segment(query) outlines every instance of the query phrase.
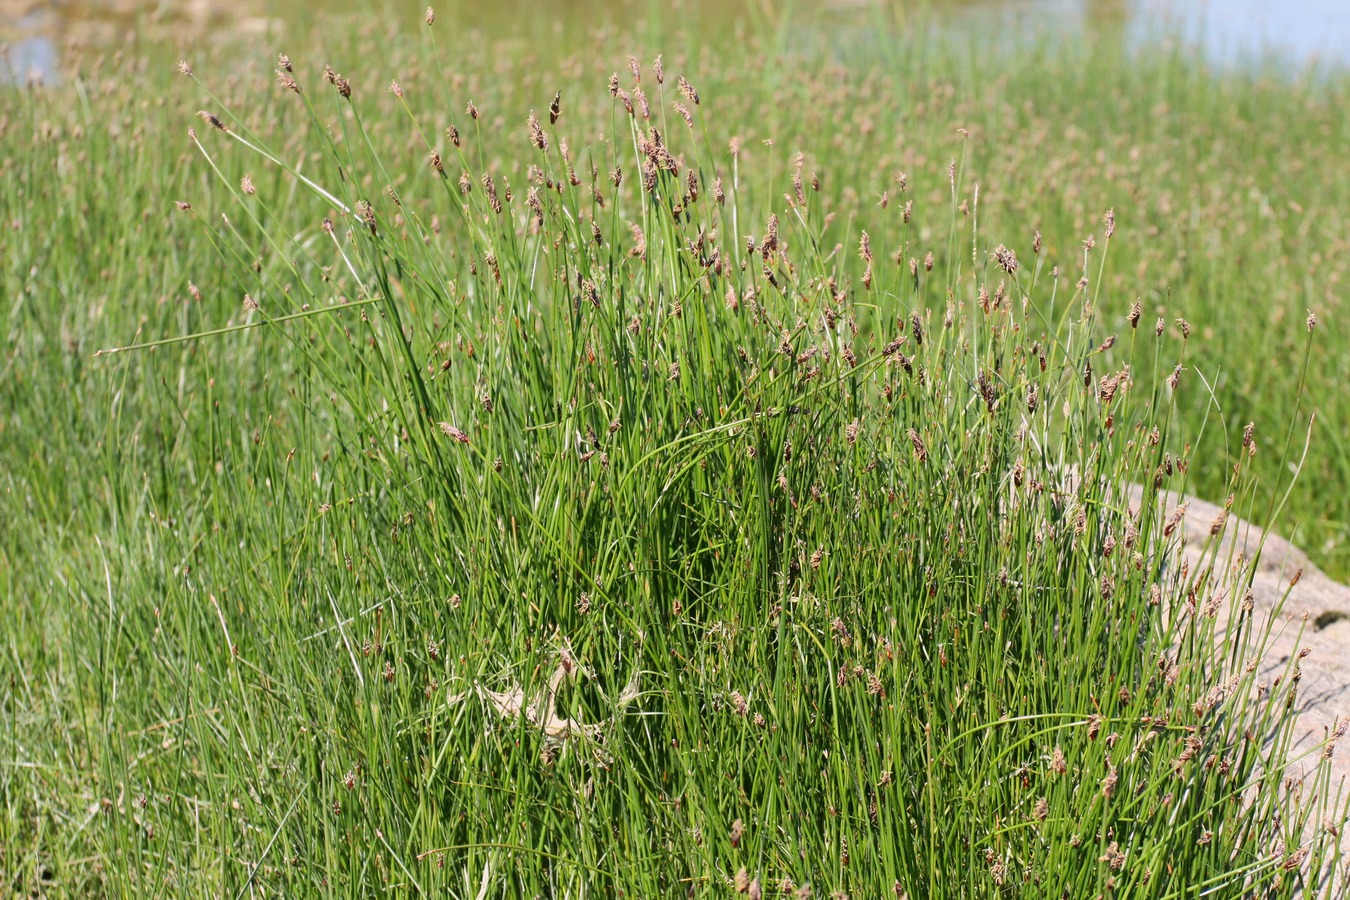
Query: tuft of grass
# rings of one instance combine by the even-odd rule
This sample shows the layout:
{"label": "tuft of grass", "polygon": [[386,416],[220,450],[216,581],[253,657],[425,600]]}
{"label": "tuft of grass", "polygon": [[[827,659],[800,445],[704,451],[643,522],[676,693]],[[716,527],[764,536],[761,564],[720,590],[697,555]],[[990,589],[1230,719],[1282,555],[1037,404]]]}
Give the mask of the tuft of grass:
{"label": "tuft of grass", "polygon": [[[1258,621],[1240,603],[1252,563],[1210,553],[1195,571],[1169,561],[1177,521],[1155,502],[1166,489],[1205,490],[1258,521],[1286,485],[1269,414],[1248,438],[1217,359],[1289,404],[1297,397],[1336,409],[1303,317],[1275,325],[1232,313],[1228,267],[1288,274],[1274,205],[1236,216],[1225,180],[1191,156],[1215,145],[1160,125],[1137,157],[1131,111],[1155,96],[1239,133],[1220,101],[1240,91],[1330,122],[1338,86],[1199,73],[1175,54],[1139,63],[1093,47],[1120,87],[1096,90],[1058,77],[1085,64],[1073,47],[1007,47],[985,60],[959,40],[861,43],[855,65],[833,68],[786,27],[746,57],[624,55],[613,33],[594,36],[595,60],[526,66],[504,78],[441,17],[379,59],[294,57],[213,91],[209,65],[149,94],[130,62],[78,78],[74,96],[153,97],[132,113],[33,90],[12,101],[34,140],[6,176],[18,199],[6,350],[3,507],[0,553],[8,606],[0,867],[13,889],[115,894],[713,895],[1071,896],[1329,892],[1344,809],[1324,758],[1304,781],[1290,777],[1296,659],[1272,687],[1260,662],[1278,620]],[[1286,347],[1289,376],[1229,354]],[[1179,219],[1172,179],[1212,178]],[[1336,483],[1326,455],[1292,489]],[[1252,246],[1240,263],[1222,253],[1236,234]],[[1180,323],[1166,287],[1192,302]]]}

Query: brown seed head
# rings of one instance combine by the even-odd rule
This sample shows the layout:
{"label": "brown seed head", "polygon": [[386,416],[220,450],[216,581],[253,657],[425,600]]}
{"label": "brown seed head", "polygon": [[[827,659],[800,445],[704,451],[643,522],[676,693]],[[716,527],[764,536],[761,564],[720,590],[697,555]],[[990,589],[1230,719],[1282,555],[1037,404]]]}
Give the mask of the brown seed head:
{"label": "brown seed head", "polygon": [[1170,537],[1184,518],[1189,502],[1183,502],[1176,507],[1170,515],[1165,525],[1163,533],[1165,537]]}
{"label": "brown seed head", "polygon": [[549,107],[551,125],[556,123],[560,114],[561,91],[557,91]]}
{"label": "brown seed head", "polygon": [[444,434],[459,443],[463,443],[467,444],[469,441],[469,436],[465,433],[453,425],[447,422],[440,422],[439,427]]}
{"label": "brown seed head", "polygon": [[501,214],[502,210],[502,205],[497,193],[494,181],[488,173],[484,173],[481,178],[481,183],[486,193],[491,207],[496,214]]}
{"label": "brown seed head", "polygon": [[179,74],[188,77],[192,77],[193,71],[186,59],[183,59],[178,62],[176,69]]}
{"label": "brown seed head", "polygon": [[918,432],[913,427],[907,430],[907,435],[911,443],[914,455],[917,461],[921,463],[925,462],[928,457],[928,452],[925,444]]}
{"label": "brown seed head", "polygon": [[351,95],[351,88],[349,80],[335,72],[331,67],[326,65],[324,73],[325,78],[336,88],[341,96],[349,99]]}
{"label": "brown seed head", "polygon": [[1050,766],[1051,771],[1058,775],[1064,775],[1067,771],[1067,764],[1066,759],[1060,747],[1056,745],[1051,753]]}
{"label": "brown seed head", "polygon": [[1004,245],[1000,244],[993,250],[993,255],[996,261],[1008,275],[1016,274],[1018,264],[1015,253]]}
{"label": "brown seed head", "polygon": [[377,225],[376,215],[372,204],[365,200],[358,200],[355,206],[355,211],[359,219],[371,230],[372,234],[375,233]]}
{"label": "brown seed head", "polygon": [[209,124],[222,131],[228,131],[227,127],[220,118],[213,114],[206,111],[199,111],[197,115]]}
{"label": "brown seed head", "polygon": [[404,97],[404,93],[401,87],[396,80],[391,80],[388,87],[389,92],[401,99]]}
{"label": "brown seed head", "polygon": [[737,893],[746,893],[749,888],[751,880],[746,868],[742,867],[736,873],[733,880],[734,888]]}
{"label": "brown seed head", "polygon": [[699,106],[700,102],[698,93],[683,75],[677,76],[677,88],[687,101],[695,106]]}
{"label": "brown seed head", "polygon": [[548,142],[538,119],[532,109],[529,114],[528,121],[531,143],[542,151],[547,151]]}

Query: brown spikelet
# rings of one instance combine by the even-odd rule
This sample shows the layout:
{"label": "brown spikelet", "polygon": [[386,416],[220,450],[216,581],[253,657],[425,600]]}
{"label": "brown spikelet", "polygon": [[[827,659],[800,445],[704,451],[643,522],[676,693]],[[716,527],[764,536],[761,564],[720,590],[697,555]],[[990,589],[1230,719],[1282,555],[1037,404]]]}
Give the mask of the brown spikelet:
{"label": "brown spikelet", "polygon": [[530,135],[531,143],[541,151],[547,151],[547,138],[534,111],[531,110],[528,117],[528,124]]}
{"label": "brown spikelet", "polygon": [[375,212],[372,204],[365,200],[358,200],[355,205],[355,211],[358,218],[364,223],[373,235],[377,229],[377,221]]}
{"label": "brown spikelet", "polygon": [[911,443],[916,461],[922,463],[926,461],[928,457],[928,452],[925,444],[918,432],[913,427],[907,430],[907,435]]}
{"label": "brown spikelet", "polygon": [[766,231],[761,244],[761,254],[766,260],[776,252],[778,248],[778,235],[779,221],[776,214],[770,214],[766,227]]}
{"label": "brown spikelet", "polygon": [[326,65],[324,72],[325,77],[338,91],[341,96],[350,100],[351,92],[351,88],[350,83],[347,78],[336,73],[331,67]]}
{"label": "brown spikelet", "polygon": [[993,254],[995,260],[1002,269],[1009,275],[1015,274],[1018,268],[1018,263],[1015,253],[1004,245],[1000,244],[994,249]]}
{"label": "brown spikelet", "polygon": [[1170,537],[1184,518],[1189,503],[1180,503],[1173,511],[1170,515],[1165,525],[1163,533],[1165,537]]}
{"label": "brown spikelet", "polygon": [[677,77],[677,87],[679,91],[686,99],[690,103],[695,106],[699,106],[700,102],[698,93],[682,74]]}
{"label": "brown spikelet", "polygon": [[458,428],[447,422],[440,422],[439,427],[444,434],[459,443],[463,443],[467,444],[469,441],[469,436]]}
{"label": "brown spikelet", "polygon": [[485,191],[488,198],[489,203],[495,214],[501,214],[502,210],[502,204],[497,193],[494,181],[488,173],[484,173],[481,178],[481,183]]}

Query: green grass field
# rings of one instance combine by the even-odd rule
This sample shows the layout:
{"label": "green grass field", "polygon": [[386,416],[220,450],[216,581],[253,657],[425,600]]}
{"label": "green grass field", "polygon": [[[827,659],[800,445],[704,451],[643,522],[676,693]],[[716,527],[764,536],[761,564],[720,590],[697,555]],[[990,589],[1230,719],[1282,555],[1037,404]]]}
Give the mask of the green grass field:
{"label": "green grass field", "polygon": [[1201,572],[1168,564],[1173,518],[1123,503],[1124,482],[1197,494],[1289,535],[1334,577],[1350,576],[1350,332],[1345,320],[1350,75],[1260,68],[1210,71],[1170,42],[1128,54],[1110,34],[1055,41],[979,27],[941,30],[891,11],[776,14],[758,5],[744,19],[695,9],[481,26],[461,11],[322,18],[317,28],[176,56],[159,47],[70,49],[61,85],[0,90],[3,299],[0,395],[0,883],[14,896],[501,896],[1202,897],[1327,895],[1345,804],[1324,763],[1302,788],[1285,782],[1291,679],[1257,685],[1270,623],[1242,610],[1249,563],[1212,554]]}

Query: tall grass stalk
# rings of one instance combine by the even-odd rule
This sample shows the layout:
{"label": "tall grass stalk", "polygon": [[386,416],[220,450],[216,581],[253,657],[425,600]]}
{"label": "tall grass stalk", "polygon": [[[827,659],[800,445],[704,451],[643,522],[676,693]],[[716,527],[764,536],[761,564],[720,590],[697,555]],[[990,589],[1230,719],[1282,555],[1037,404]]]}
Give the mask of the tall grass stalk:
{"label": "tall grass stalk", "polygon": [[[1218,529],[1199,567],[1179,564],[1177,514],[1158,503],[1213,452],[1232,511],[1249,516],[1269,496],[1252,443],[1214,451],[1192,327],[1131,312],[1112,276],[1120,253],[1148,240],[1101,207],[1069,250],[1048,246],[1006,193],[974,187],[986,159],[965,134],[875,192],[874,162],[836,149],[794,94],[798,72],[755,70],[763,119],[721,123],[710,110],[737,102],[710,60],[618,63],[615,82],[567,77],[526,73],[527,99],[478,78],[444,82],[437,22],[403,73],[285,60],[275,92],[208,91],[216,76],[187,73],[199,118],[183,152],[146,148],[177,197],[162,246],[130,241],[109,271],[108,296],[62,315],[115,320],[93,329],[116,354],[67,353],[20,407],[29,453],[8,456],[4,505],[43,524],[4,533],[0,560],[43,560],[42,577],[9,569],[8,595],[30,597],[8,634],[0,866],[13,886],[132,896],[231,895],[672,896],[1202,896],[1330,894],[1345,809],[1325,759],[1292,759],[1296,658],[1273,678],[1264,654],[1282,621],[1243,606],[1253,562],[1229,556]],[[162,303],[131,325],[115,309],[127,285],[158,284],[166,297],[200,291],[167,282],[179,253],[214,287],[203,300]],[[75,159],[39,142],[17,180],[32,186]],[[145,221],[93,194],[99,233],[136,235]],[[27,255],[80,263],[73,238],[48,246],[28,227],[15,239]],[[38,398],[63,418],[39,453]],[[776,127],[802,137],[802,155],[764,146]],[[51,114],[39,92],[19,111],[35,129]],[[15,307],[10,334],[51,313]],[[63,480],[57,468],[93,448],[84,470]]]}

